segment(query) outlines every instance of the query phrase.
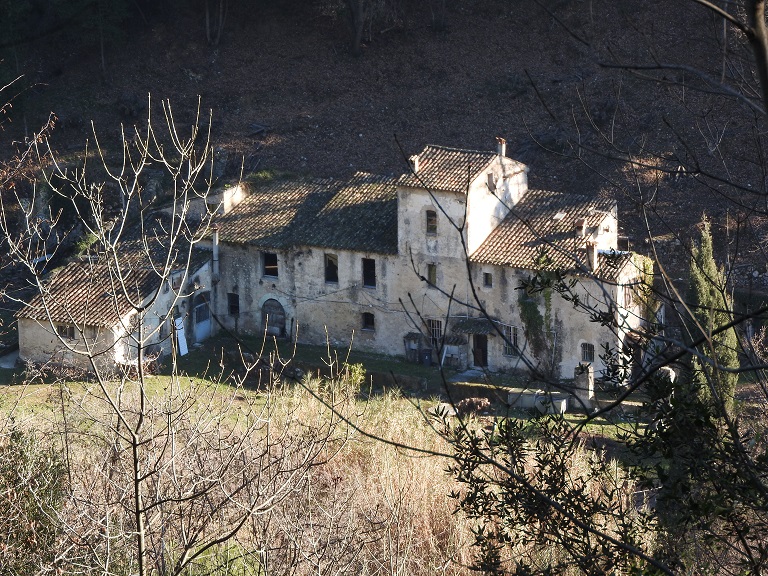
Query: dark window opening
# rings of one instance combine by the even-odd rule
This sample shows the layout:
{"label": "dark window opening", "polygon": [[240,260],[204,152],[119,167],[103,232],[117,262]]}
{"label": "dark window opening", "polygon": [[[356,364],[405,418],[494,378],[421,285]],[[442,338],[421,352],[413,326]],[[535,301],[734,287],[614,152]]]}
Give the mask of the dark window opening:
{"label": "dark window opening", "polygon": [[366,287],[376,287],[376,274],[375,259],[364,258],[362,259],[363,277],[363,285]]}
{"label": "dark window opening", "polygon": [[437,264],[427,264],[427,281],[430,286],[434,287],[437,283]]}
{"label": "dark window opening", "polygon": [[581,343],[581,356],[582,362],[594,362],[595,354],[595,348],[594,344],[588,343]]}
{"label": "dark window opening", "polygon": [[373,313],[366,312],[362,314],[362,330],[375,330],[375,318]]}
{"label": "dark window opening", "polygon": [[426,234],[431,235],[437,235],[437,213],[432,210],[426,210]]}
{"label": "dark window opening", "polygon": [[240,311],[240,307],[239,294],[235,293],[228,293],[227,297],[228,301],[228,311],[229,315],[235,316],[239,315]]}
{"label": "dark window opening", "polygon": [[492,273],[487,273],[487,272],[483,274],[483,282],[485,287],[492,287],[493,285],[493,277]]}
{"label": "dark window opening", "polygon": [[263,276],[278,277],[278,261],[277,254],[265,252],[263,255]]}
{"label": "dark window opening", "polygon": [[325,281],[332,283],[338,283],[338,259],[336,255],[332,254],[325,254]]}

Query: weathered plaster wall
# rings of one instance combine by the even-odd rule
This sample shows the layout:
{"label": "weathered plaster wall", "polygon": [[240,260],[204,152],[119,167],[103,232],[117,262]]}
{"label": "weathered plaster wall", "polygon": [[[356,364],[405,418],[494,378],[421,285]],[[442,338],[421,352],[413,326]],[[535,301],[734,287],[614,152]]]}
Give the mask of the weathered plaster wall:
{"label": "weathered plaster wall", "polygon": [[43,364],[51,362],[55,364],[73,366],[90,371],[90,363],[86,355],[77,353],[76,351],[84,352],[89,349],[96,358],[97,364],[103,366],[114,366],[115,338],[112,330],[100,327],[92,327],[93,332],[89,332],[87,343],[81,331],[75,328],[73,339],[61,338],[57,333],[55,328],[46,323],[26,318],[18,318],[19,347],[19,357],[22,361]]}

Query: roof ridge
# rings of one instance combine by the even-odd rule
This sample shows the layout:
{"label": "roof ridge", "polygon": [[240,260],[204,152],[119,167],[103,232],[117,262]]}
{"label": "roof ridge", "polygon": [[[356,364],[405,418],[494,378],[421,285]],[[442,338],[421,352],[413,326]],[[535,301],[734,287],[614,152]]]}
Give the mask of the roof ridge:
{"label": "roof ridge", "polygon": [[499,154],[496,151],[492,150],[478,150],[472,149],[458,148],[441,145],[431,144],[427,144],[424,149],[425,150],[428,148],[434,148],[454,152],[473,153],[496,156]]}
{"label": "roof ridge", "polygon": [[618,201],[615,199],[591,196],[584,194],[560,190],[554,190],[539,188],[529,188],[522,197],[521,200],[524,200],[527,195],[538,193],[546,193],[564,196],[571,198],[575,198],[598,202],[601,201],[618,205]]}

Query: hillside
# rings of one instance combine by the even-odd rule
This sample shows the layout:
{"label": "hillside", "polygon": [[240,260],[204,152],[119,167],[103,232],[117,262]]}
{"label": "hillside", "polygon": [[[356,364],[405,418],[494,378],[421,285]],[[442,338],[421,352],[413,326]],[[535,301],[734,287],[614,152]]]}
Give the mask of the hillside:
{"label": "hillside", "polygon": [[[542,3],[494,0],[447,3],[444,28],[433,26],[431,3],[405,6],[397,19],[372,28],[360,57],[350,56],[344,19],[320,8],[327,3],[286,0],[253,5],[231,2],[220,46],[206,44],[202,11],[188,7],[163,18],[136,19],[122,39],[106,44],[106,76],[101,74],[98,49],[73,51],[61,43],[35,53],[17,67],[32,88],[17,100],[3,136],[4,145],[40,124],[51,110],[60,118],[51,142],[61,154],[82,150],[93,120],[102,142],[115,141],[121,122],[129,126],[145,122],[147,94],[156,102],[169,99],[180,127],[193,123],[199,96],[204,115],[213,113],[212,133],[220,161],[235,173],[244,155],[248,169],[277,169],[328,177],[363,170],[385,174],[403,172],[404,159],[429,143],[480,149],[491,149],[496,135],[508,139],[508,154],[530,165],[531,186],[618,198],[624,231],[639,251],[649,249],[638,206],[640,200],[654,211],[654,232],[681,274],[687,258],[676,253],[678,232],[684,245],[704,211],[715,219],[715,234],[723,232],[725,218],[744,208],[725,206],[722,189],[657,173],[652,166],[674,167],[690,145],[720,170],[718,154],[728,153],[755,169],[751,150],[744,150],[743,136],[751,130],[753,118],[740,106],[681,88],[676,82],[694,83],[676,70],[661,75],[665,83],[655,83],[604,64],[665,60],[716,72],[719,66],[715,21],[703,10],[687,2],[578,0]],[[652,168],[635,173],[625,161],[629,148]],[[714,154],[708,147],[707,130],[722,139]]]}

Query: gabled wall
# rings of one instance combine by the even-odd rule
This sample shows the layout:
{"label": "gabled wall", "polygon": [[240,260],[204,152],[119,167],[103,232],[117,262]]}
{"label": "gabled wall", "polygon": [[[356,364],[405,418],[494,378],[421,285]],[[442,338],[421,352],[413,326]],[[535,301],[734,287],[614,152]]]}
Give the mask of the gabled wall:
{"label": "gabled wall", "polygon": [[496,226],[506,217],[509,212],[527,191],[527,168],[522,168],[521,164],[503,156],[497,156],[488,169],[477,176],[470,184],[467,196],[467,241],[468,253],[472,254],[482,243]]}

